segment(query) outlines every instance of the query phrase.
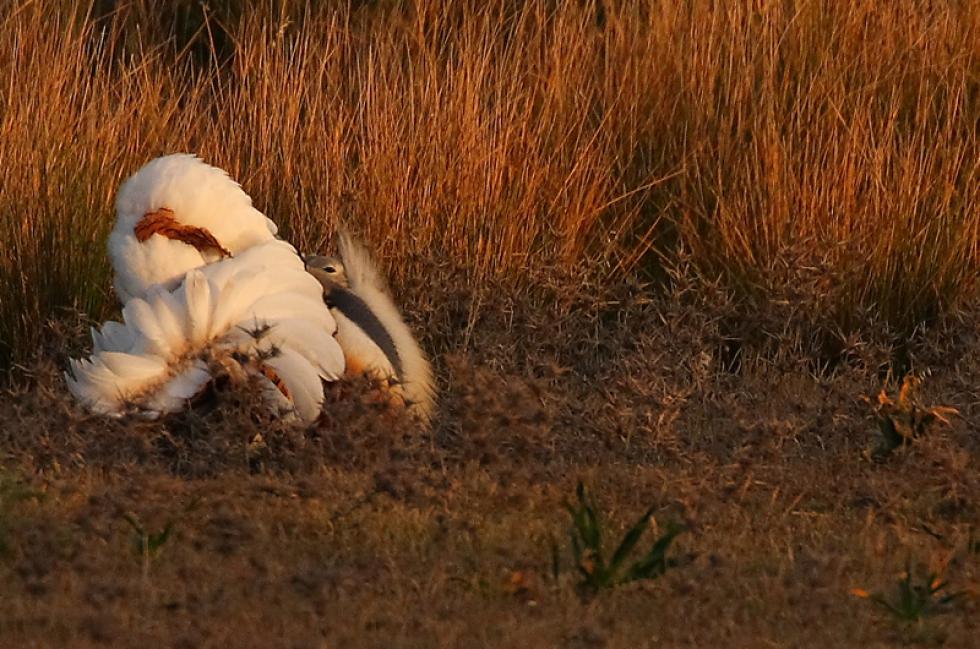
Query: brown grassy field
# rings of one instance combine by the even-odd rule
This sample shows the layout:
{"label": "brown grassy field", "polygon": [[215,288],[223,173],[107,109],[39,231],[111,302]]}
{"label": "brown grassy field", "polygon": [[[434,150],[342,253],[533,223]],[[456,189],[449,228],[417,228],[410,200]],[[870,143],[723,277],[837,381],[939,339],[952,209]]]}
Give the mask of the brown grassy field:
{"label": "brown grassy field", "polygon": [[[857,3],[840,1],[674,2],[261,2],[24,2],[0,4],[0,444],[0,646],[21,647],[811,647],[976,646],[980,631],[980,303],[980,7],[970,2]],[[151,157],[178,150],[194,151],[230,172],[301,249],[324,249],[341,219],[376,249],[407,317],[434,358],[443,397],[431,431],[388,416],[338,395],[317,427],[297,432],[257,419],[241,395],[222,395],[217,409],[151,422],[88,417],[65,397],[60,370],[86,348],[85,327],[117,311],[104,246],[118,183]],[[648,507],[654,513],[637,555],[674,523],[685,528],[667,552],[678,563],[660,577],[589,592],[572,557],[567,510],[582,480],[601,512],[606,554]],[[879,424],[904,421],[909,411],[874,413],[881,388],[894,397],[908,372],[924,377],[915,397],[920,419],[930,405],[958,408],[948,425],[933,421],[909,446],[879,453]],[[904,616],[858,594],[862,588],[897,606],[905,567],[920,590]],[[931,573],[961,596],[946,605],[927,593]]]}

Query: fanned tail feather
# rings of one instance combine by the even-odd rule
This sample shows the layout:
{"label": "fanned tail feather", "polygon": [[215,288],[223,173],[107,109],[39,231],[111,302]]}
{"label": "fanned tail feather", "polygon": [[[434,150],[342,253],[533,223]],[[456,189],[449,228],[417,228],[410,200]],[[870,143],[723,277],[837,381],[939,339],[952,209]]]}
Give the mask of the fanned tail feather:
{"label": "fanned tail feather", "polygon": [[404,321],[397,307],[387,292],[387,287],[370,254],[364,247],[355,242],[347,231],[341,229],[338,233],[338,249],[351,291],[363,300],[382,324],[393,340],[402,365],[401,388],[403,396],[422,421],[428,423],[434,413],[437,391],[430,363],[411,331]]}
{"label": "fanned tail feather", "polygon": [[293,247],[270,242],[268,250],[255,250],[250,259],[232,258],[188,272],[173,292],[153,286],[143,298],[133,298],[123,307],[123,323],[108,322],[100,331],[93,330],[94,353],[90,360],[72,361],[66,379],[70,391],[91,410],[105,414],[119,414],[130,409],[149,416],[181,409],[212,379],[206,359],[222,358],[240,366],[242,375],[262,375],[266,368],[273,370],[284,391],[268,395],[278,411],[285,392],[288,404],[305,423],[314,420],[324,400],[321,379],[333,380],[344,373],[343,352],[332,335],[336,324],[320,297],[320,285],[307,274]]}

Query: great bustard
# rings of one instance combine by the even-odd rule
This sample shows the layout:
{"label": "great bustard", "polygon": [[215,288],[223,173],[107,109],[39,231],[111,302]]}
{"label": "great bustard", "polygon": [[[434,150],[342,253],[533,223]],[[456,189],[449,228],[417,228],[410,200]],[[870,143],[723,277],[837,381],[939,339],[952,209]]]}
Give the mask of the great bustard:
{"label": "great bustard", "polygon": [[290,410],[304,423],[316,419],[323,402],[323,380],[334,380],[344,374],[344,354],[334,335],[337,323],[322,300],[322,286],[308,273],[294,247],[275,238],[275,224],[251,206],[251,198],[224,172],[189,155],[177,154],[153,160],[122,185],[117,202],[118,218],[108,244],[118,293],[123,302],[123,322],[109,322],[92,333],[94,350],[89,360],[73,361],[66,377],[71,391],[91,410],[105,414],[136,412],[151,416],[179,410],[220,372],[259,381],[267,403],[277,411]]}

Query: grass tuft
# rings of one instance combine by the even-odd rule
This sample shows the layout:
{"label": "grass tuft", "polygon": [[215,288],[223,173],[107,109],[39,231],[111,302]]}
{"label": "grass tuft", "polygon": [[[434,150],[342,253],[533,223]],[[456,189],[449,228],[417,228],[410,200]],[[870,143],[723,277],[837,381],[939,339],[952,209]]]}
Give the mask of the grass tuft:
{"label": "grass tuft", "polygon": [[[0,95],[0,367],[25,361],[42,341],[42,325],[70,308],[100,320],[115,310],[104,243],[113,218],[113,197],[121,180],[151,158],[172,151],[193,151],[230,172],[302,250],[321,250],[342,218],[376,247],[397,290],[443,262],[457,268],[463,290],[498,285],[526,289],[546,269],[587,276],[604,286],[632,275],[661,281],[688,265],[707,287],[720,285],[748,310],[786,303],[805,313],[790,322],[805,336],[836,340],[884,322],[900,340],[924,324],[955,313],[975,295],[980,256],[980,193],[978,4],[763,2],[751,6],[661,2],[571,3],[454,0],[447,3],[267,3],[246,9],[240,2],[96,3],[67,0],[53,3],[5,3],[0,15],[0,74],[6,81]],[[407,304],[426,303],[422,293],[402,295]]]}
{"label": "grass tuft", "polygon": [[[572,556],[580,577],[578,584],[580,590],[590,595],[594,595],[605,589],[636,581],[654,579],[678,564],[677,560],[666,556],[669,549],[675,538],[684,531],[684,526],[669,524],[667,529],[640,558],[630,563],[628,560],[649,526],[655,508],[648,509],[627,531],[617,545],[611,556],[607,556],[603,548],[603,524],[597,511],[587,494],[583,482],[578,482],[576,489],[577,504],[565,504],[572,521],[572,526],[569,531]],[[553,547],[552,560],[552,571],[556,577],[560,570],[560,556]]]}
{"label": "grass tuft", "polygon": [[149,562],[160,554],[163,547],[169,540],[174,530],[174,523],[169,521],[160,532],[152,533],[147,531],[135,515],[130,513],[125,513],[122,518],[130,525],[134,534],[133,543],[136,554],[142,559],[144,566],[148,566]]}
{"label": "grass tuft", "polygon": [[[897,448],[910,444],[940,424],[950,425],[949,417],[960,414],[956,408],[943,406],[924,406],[914,394],[922,382],[921,378],[908,373],[904,378],[896,399],[891,399],[883,388],[873,406],[874,415],[882,436],[881,442],[875,450],[864,453],[869,457],[884,458]],[[865,397],[867,403],[872,404],[871,398]]]}
{"label": "grass tuft", "polygon": [[907,623],[918,622],[926,617],[948,611],[966,594],[962,592],[949,592],[947,583],[940,574],[931,573],[925,576],[914,577],[910,564],[908,564],[898,583],[892,596],[877,592],[872,593],[860,588],[852,589],[851,594],[872,602],[888,613],[896,620]]}

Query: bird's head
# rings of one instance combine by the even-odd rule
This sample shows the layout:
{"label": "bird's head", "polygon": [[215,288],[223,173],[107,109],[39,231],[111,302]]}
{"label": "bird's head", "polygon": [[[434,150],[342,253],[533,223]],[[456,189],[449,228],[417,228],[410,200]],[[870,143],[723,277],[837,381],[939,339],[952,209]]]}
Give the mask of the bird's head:
{"label": "bird's head", "polygon": [[311,255],[302,257],[308,272],[312,274],[327,288],[329,284],[336,285],[344,288],[348,288],[348,281],[342,261],[337,257],[321,255]]}

